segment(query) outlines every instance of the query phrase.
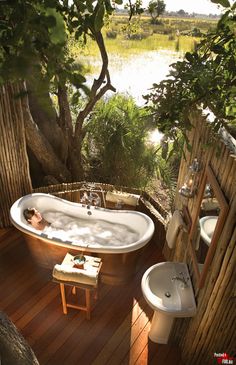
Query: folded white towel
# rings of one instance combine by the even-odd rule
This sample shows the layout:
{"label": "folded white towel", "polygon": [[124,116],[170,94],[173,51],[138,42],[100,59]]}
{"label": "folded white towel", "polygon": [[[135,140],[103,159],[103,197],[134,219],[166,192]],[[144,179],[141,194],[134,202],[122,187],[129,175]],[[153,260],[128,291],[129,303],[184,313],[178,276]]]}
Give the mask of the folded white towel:
{"label": "folded white towel", "polygon": [[139,198],[140,196],[135,194],[131,194],[122,192],[112,192],[108,191],[106,195],[106,201],[108,201],[116,203],[121,200],[123,204],[134,206],[138,205]]}
{"label": "folded white towel", "polygon": [[96,286],[97,285],[98,275],[97,270],[88,270],[78,269],[73,267],[69,265],[62,265],[56,264],[54,267],[52,276],[57,280],[62,281],[66,281],[83,284]]}
{"label": "folded white towel", "polygon": [[217,210],[215,209],[220,209],[218,200],[215,198],[211,198],[207,199],[203,199],[201,204],[201,208],[206,211]]}
{"label": "folded white towel", "polygon": [[175,210],[171,219],[168,226],[166,236],[166,240],[168,245],[170,249],[174,248],[177,237],[179,233],[180,227],[181,229],[184,225],[184,222],[181,214],[179,210]]}
{"label": "folded white towel", "polygon": [[195,232],[193,238],[193,243],[195,246],[195,250],[198,251],[200,244],[200,240],[201,236],[200,233],[201,230],[199,221],[198,219],[198,223],[197,223]]}

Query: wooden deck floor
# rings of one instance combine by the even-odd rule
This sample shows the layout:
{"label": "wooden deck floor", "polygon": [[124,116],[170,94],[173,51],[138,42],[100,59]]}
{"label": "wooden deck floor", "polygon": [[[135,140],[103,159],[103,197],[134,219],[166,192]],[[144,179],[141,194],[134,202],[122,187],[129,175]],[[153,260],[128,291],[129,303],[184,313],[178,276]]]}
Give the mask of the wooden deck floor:
{"label": "wooden deck floor", "polygon": [[0,309],[7,314],[32,347],[41,365],[106,365],[135,365],[144,365],[148,364],[163,365],[182,365],[178,348],[167,345],[157,345],[148,340],[148,334],[152,312],[143,299],[140,284],[143,273],[150,266],[159,261],[163,261],[163,257],[153,245],[149,245],[145,250],[140,260],[139,270],[132,282],[123,286],[113,287],[103,284],[99,288],[99,299],[92,313],[91,321],[86,320],[86,313],[70,309],[68,315],[63,315],[58,286],[51,281],[51,273],[44,269],[36,267],[31,259],[26,246],[19,232],[13,228],[0,230]]}

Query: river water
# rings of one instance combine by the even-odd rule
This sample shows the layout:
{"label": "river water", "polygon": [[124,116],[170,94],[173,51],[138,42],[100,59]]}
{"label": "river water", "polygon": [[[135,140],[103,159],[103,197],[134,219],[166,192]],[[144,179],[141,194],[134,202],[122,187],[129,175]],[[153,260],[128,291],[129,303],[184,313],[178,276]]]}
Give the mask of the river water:
{"label": "river water", "polygon": [[[171,64],[181,59],[180,53],[166,50],[159,50],[155,51],[150,51],[123,58],[118,55],[109,55],[109,68],[112,85],[116,88],[117,93],[123,93],[132,96],[135,100],[137,104],[141,106],[144,105],[145,101],[142,96],[148,93],[153,83],[158,83],[166,77],[169,73]],[[87,57],[86,61],[99,68],[100,64],[99,60],[94,58],[88,59]],[[92,74],[89,79],[87,84],[91,84],[94,77],[98,77],[98,74]],[[110,96],[114,92],[107,92],[105,96]]]}
{"label": "river water", "polygon": [[[167,50],[157,50],[155,51],[151,51],[145,52],[124,58],[118,55],[113,55],[109,56],[109,67],[111,82],[116,89],[116,93],[122,93],[133,97],[139,106],[143,106],[145,103],[143,96],[149,93],[153,83],[158,83],[165,78],[169,73],[171,64],[183,58],[182,53],[179,53]],[[162,136],[157,130],[150,132],[149,142],[154,143],[158,143]],[[94,58],[89,60],[91,64],[99,69],[101,65],[99,60]],[[93,78],[98,76],[98,74],[92,74],[87,83],[91,85]],[[105,97],[109,97],[115,93],[108,91],[105,95]],[[88,62],[88,58],[85,60]]]}
{"label": "river water", "polygon": [[136,101],[138,105],[142,106],[145,102],[142,96],[148,93],[153,83],[158,83],[166,77],[170,70],[169,65],[175,62],[180,58],[178,54],[170,51],[149,51],[125,60],[120,58],[112,59],[110,61],[110,71],[112,83],[116,88],[117,92],[131,95]]}

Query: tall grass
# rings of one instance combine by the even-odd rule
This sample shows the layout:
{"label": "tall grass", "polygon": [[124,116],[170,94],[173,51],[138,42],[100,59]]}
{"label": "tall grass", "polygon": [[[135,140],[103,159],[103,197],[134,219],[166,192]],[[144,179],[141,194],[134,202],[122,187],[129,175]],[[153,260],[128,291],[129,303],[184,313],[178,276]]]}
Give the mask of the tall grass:
{"label": "tall grass", "polygon": [[[105,42],[108,55],[109,58],[116,58],[118,57],[123,60],[128,59],[136,55],[140,55],[146,52],[163,51],[177,52],[181,55],[188,51],[193,51],[195,46],[199,39],[194,37],[181,36],[170,39],[168,35],[158,34],[153,34],[147,38],[138,41],[134,40],[125,39],[123,35],[118,35],[116,39],[109,39],[105,37]],[[87,44],[82,50],[78,48],[77,50],[74,49],[73,53],[78,55],[78,61],[84,61],[87,66],[87,73],[91,74],[95,73],[100,70],[100,62],[99,64],[100,57],[98,49],[96,45],[92,40],[88,40]]]}
{"label": "tall grass", "polygon": [[[190,31],[198,27],[203,33],[215,26],[216,21],[190,18],[161,18],[161,24],[153,25],[150,22],[150,17],[144,16],[137,23],[137,20],[133,28],[135,33],[140,34],[140,39],[134,40],[128,38],[128,20],[127,16],[122,16],[114,15],[107,23],[103,30],[103,34],[108,54],[111,57],[118,54],[123,58],[127,58],[144,52],[153,51],[165,50],[184,53],[188,51],[192,51],[200,39],[195,37],[184,35],[184,32]],[[70,45],[70,51],[79,57],[92,57],[99,58],[99,51],[94,41],[88,38],[87,44],[81,47],[81,43],[71,42]],[[105,35],[110,31],[114,32],[117,34],[116,38],[109,38]]]}

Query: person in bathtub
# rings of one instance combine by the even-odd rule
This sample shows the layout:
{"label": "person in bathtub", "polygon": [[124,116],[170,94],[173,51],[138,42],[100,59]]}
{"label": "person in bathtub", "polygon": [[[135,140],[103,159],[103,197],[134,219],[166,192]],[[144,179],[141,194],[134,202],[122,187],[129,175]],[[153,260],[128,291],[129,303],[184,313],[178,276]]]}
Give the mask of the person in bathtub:
{"label": "person in bathtub", "polygon": [[28,208],[23,211],[23,213],[24,217],[28,223],[30,223],[35,229],[40,230],[44,230],[44,228],[50,226],[51,224],[43,218],[40,212],[35,208]]}

